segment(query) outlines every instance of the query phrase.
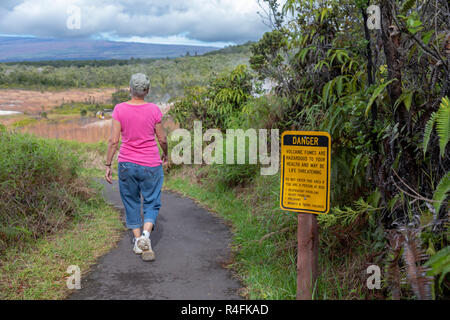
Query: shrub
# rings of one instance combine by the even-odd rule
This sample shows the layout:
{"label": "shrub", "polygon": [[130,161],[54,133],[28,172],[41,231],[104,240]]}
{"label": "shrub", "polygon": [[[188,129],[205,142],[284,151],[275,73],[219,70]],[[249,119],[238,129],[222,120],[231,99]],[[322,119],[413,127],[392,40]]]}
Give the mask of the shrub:
{"label": "shrub", "polygon": [[256,175],[258,171],[258,166],[256,165],[244,164],[240,165],[234,164],[235,165],[225,164],[215,165],[216,175],[218,182],[224,185],[229,188],[232,188],[236,186],[244,186],[250,182]]}
{"label": "shrub", "polygon": [[74,216],[76,207],[74,200],[76,196],[88,196],[88,190],[77,178],[81,161],[76,154],[55,141],[49,141],[28,135],[23,135],[0,130],[0,253],[10,244],[40,237],[45,234],[53,232],[60,228],[69,218]]}
{"label": "shrub", "polygon": [[200,120],[205,128],[218,128],[223,130],[232,126],[233,119],[239,116],[245,103],[251,98],[253,89],[252,83],[253,77],[245,65],[239,65],[230,73],[225,73],[210,79],[206,87],[196,86],[185,89],[185,97],[175,102],[169,113],[183,128],[192,129],[194,120]]}
{"label": "shrub", "polygon": [[244,164],[237,164],[237,156],[238,152],[237,144],[235,138],[234,149],[234,154],[235,158],[233,162],[234,164],[227,164],[226,153],[226,136],[223,142],[223,156],[224,164],[217,164],[213,165],[214,169],[214,173],[213,174],[218,182],[229,188],[232,188],[236,186],[244,186],[250,182],[251,182],[258,172],[259,166],[255,164],[249,164],[249,145],[248,139],[246,139],[245,150],[246,155]]}
{"label": "shrub", "polygon": [[272,95],[264,95],[257,98],[250,99],[244,107],[242,112],[243,124],[248,128],[278,129],[283,130],[289,125],[286,112],[289,110],[289,103],[288,99]]}

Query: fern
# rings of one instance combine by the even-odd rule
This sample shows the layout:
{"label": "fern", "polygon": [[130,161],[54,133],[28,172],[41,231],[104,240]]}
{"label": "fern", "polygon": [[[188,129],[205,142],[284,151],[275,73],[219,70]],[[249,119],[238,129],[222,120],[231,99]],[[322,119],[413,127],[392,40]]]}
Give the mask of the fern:
{"label": "fern", "polygon": [[430,274],[434,276],[441,274],[441,275],[439,279],[439,285],[441,285],[445,277],[450,271],[450,247],[445,247],[438,252],[429,259],[425,264],[427,266],[431,267],[431,269],[429,273]]}
{"label": "fern", "polygon": [[450,136],[450,101],[448,97],[444,97],[440,106],[439,110],[437,111],[436,126],[436,130],[440,138],[440,154],[442,158],[445,152],[446,144],[447,146]]}
{"label": "fern", "polygon": [[427,121],[424,132],[423,144],[423,148],[424,156],[426,154],[432,131],[436,120],[437,114],[435,111],[431,116],[429,120]]}
{"label": "fern", "polygon": [[436,123],[436,130],[439,136],[440,156],[443,157],[445,153],[445,150],[449,140],[450,136],[450,101],[448,97],[444,97],[441,104],[438,110],[432,114],[426,125],[424,133],[423,145],[424,155],[425,155],[427,150],[433,128]]}
{"label": "fern", "polygon": [[450,191],[450,171],[446,173],[446,174],[441,180],[438,185],[433,195],[433,200],[437,201],[439,201],[434,203],[435,211],[437,216],[439,213],[439,211],[443,203],[446,198],[447,193]]}

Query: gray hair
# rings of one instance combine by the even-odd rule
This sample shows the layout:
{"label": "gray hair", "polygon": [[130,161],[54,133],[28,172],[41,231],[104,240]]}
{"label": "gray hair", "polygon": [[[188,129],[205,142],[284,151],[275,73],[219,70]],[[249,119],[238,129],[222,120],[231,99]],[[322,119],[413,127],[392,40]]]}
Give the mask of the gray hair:
{"label": "gray hair", "polygon": [[131,96],[135,96],[140,98],[144,98],[148,92],[150,85],[150,81],[148,77],[144,74],[140,73],[136,73],[131,76],[130,85]]}

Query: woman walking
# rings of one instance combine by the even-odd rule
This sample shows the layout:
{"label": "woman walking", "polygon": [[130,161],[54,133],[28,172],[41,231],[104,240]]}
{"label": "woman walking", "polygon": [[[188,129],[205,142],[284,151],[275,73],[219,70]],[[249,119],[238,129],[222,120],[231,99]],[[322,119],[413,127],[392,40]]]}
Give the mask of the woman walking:
{"label": "woman walking", "polygon": [[[161,203],[160,199],[163,182],[163,165],[167,165],[168,161],[166,136],[161,124],[162,114],[158,106],[143,100],[149,91],[150,80],[146,75],[139,73],[131,76],[130,85],[131,100],[116,105],[112,114],[112,128],[108,146],[105,177],[108,183],[112,183],[111,163],[118,146],[122,134],[122,142],[118,158],[118,173],[120,193],[126,212],[126,226],[132,230],[134,236],[133,245],[133,251],[141,256],[144,261],[152,261],[156,258],[151,245],[150,235],[155,226]],[[155,135],[159,142],[163,153],[161,159]],[[143,198],[143,222],[141,216],[141,193]]]}

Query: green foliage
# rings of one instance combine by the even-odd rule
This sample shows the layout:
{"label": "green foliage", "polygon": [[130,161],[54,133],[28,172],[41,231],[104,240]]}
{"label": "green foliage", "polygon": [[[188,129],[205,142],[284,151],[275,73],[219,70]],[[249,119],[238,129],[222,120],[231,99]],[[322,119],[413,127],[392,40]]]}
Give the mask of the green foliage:
{"label": "green foliage", "polygon": [[428,146],[431,136],[437,116],[437,113],[432,113],[432,114],[425,127],[424,133],[423,144],[422,146],[424,155],[425,157],[428,147]]}
{"label": "green foliage", "polygon": [[[409,33],[414,34],[418,33],[420,31],[424,29],[423,24],[421,20],[417,11],[413,11],[409,16],[399,15],[397,16],[400,18],[406,23],[406,27],[409,32]],[[409,5],[405,2],[406,7],[404,9],[408,10]]]}
{"label": "green foliage", "polygon": [[435,254],[427,261],[425,265],[431,267],[429,274],[435,276],[439,276],[438,284],[441,286],[443,281],[447,275],[450,271],[450,246],[447,246]]}
{"label": "green foliage", "polygon": [[288,122],[286,122],[286,113],[289,109],[289,103],[288,99],[274,95],[262,95],[260,97],[249,99],[243,108],[240,120],[241,125],[245,128],[280,129],[281,130],[288,127]]}
{"label": "green foliage", "polygon": [[441,180],[436,188],[436,189],[433,195],[433,200],[436,201],[434,204],[435,211],[438,216],[441,207],[445,202],[446,197],[447,199],[447,195],[450,191],[450,171],[446,173],[446,174]]}
{"label": "green foliage", "polygon": [[364,214],[368,218],[377,211],[381,209],[373,206],[361,198],[351,205],[353,207],[346,206],[342,209],[338,207],[334,207],[331,214],[325,215],[319,215],[318,220],[324,228],[329,228],[333,226],[337,226],[346,227],[351,225],[355,223],[356,219],[361,218]]}
{"label": "green foliage", "polygon": [[[55,61],[14,63],[0,64],[0,88],[15,88],[49,90],[71,88],[96,88],[107,87],[124,88],[128,87],[130,78],[133,73],[141,72],[147,74],[151,80],[150,92],[148,99],[157,102],[166,102],[171,98],[182,95],[186,87],[193,86],[201,86],[205,85],[212,72],[220,72],[233,68],[240,64],[248,64],[249,49],[250,43],[240,46],[226,48],[217,52],[212,52],[208,55],[184,57],[173,59],[147,59],[90,61]],[[121,102],[128,100],[126,96]]]}
{"label": "green foliage", "polygon": [[256,165],[247,164],[241,165],[234,164],[230,165],[226,164],[221,165],[214,165],[216,172],[217,182],[223,184],[228,188],[232,188],[238,186],[244,186],[251,182],[258,172],[260,168]]}
{"label": "green foliage", "polygon": [[239,66],[229,73],[224,73],[209,80],[206,87],[191,87],[186,89],[184,97],[176,100],[169,113],[183,128],[192,129],[195,120],[202,121],[203,127],[208,128],[217,128],[223,130],[230,127],[234,118],[238,117],[247,101],[251,98],[252,90],[252,76],[244,64]]}
{"label": "green foliage", "polygon": [[425,127],[423,142],[423,151],[424,155],[426,154],[431,135],[435,124],[436,124],[436,130],[439,136],[439,140],[440,156],[443,157],[445,153],[445,150],[450,138],[450,101],[448,97],[444,97],[441,104],[439,109],[431,115]]}
{"label": "green foliage", "polygon": [[380,84],[374,91],[367,105],[365,112],[365,116],[368,117],[369,115],[370,110],[372,106],[375,101],[381,94],[388,85],[394,81],[395,80],[390,80],[390,81]]}
{"label": "green foliage", "polygon": [[410,90],[410,91],[403,92],[399,98],[396,102],[394,106],[396,108],[403,102],[407,111],[410,111],[411,107],[413,101],[414,91]]}
{"label": "green foliage", "polygon": [[22,120],[19,120],[13,123],[13,127],[23,127],[37,122],[37,119],[33,118],[26,118]]}
{"label": "green foliage", "polygon": [[287,47],[287,38],[282,32],[278,30],[273,30],[275,31],[265,33],[261,39],[256,43],[251,46],[252,55],[249,61],[251,66],[255,71],[259,72],[261,79],[263,79],[269,75],[267,70],[278,67],[283,63],[283,58],[280,52],[281,49]]}
{"label": "green foliage", "polygon": [[[381,4],[388,14],[382,18],[391,20],[381,28],[391,27],[381,32],[392,35],[386,40],[365,32],[361,15],[370,3],[366,1],[334,1],[287,0],[283,8],[284,18],[290,21],[262,37],[260,41],[252,46],[251,65],[260,80],[271,80],[275,83],[274,94],[288,100],[287,109],[275,115],[282,116],[277,125],[281,128],[330,132],[332,139],[332,158],[331,179],[333,183],[331,198],[333,208],[330,216],[320,218],[326,228],[344,228],[349,222],[364,221],[370,211],[370,230],[380,230],[405,225],[417,225],[418,220],[426,220],[429,203],[420,200],[434,198],[436,214],[426,225],[432,224],[436,234],[428,239],[433,243],[445,246],[448,242],[439,226],[448,226],[448,215],[438,214],[442,206],[447,207],[449,157],[446,149],[450,135],[450,113],[448,96],[441,100],[442,95],[448,95],[449,82],[446,55],[441,53],[446,44],[447,27],[444,21],[449,10],[423,6],[415,1],[388,1]],[[376,190],[379,203],[366,206]],[[252,112],[259,109],[250,104]],[[271,110],[263,105],[261,111]],[[421,230],[423,236],[429,231]],[[437,135],[433,135],[435,124]],[[441,102],[439,109],[434,106]],[[423,148],[423,157],[419,152]],[[405,189],[408,194],[398,189]]]}
{"label": "green foliage", "polygon": [[242,54],[249,55],[249,48],[253,42],[249,41],[241,45],[239,45],[227,46],[221,49],[207,52],[208,53],[203,54],[203,56],[219,55],[226,54]]}
{"label": "green foliage", "polygon": [[[449,239],[444,235],[448,227],[448,215],[439,213],[448,209],[449,174],[450,160],[446,151],[450,135],[450,102],[448,97],[448,63],[442,52],[446,44],[448,6],[426,6],[410,0],[402,2],[385,1],[389,21],[381,27],[398,26],[381,32],[391,37],[376,37],[373,33],[365,34],[361,14],[370,3],[364,0],[350,1],[325,0],[320,2],[309,0],[287,0],[281,15],[277,15],[278,6],[274,0],[264,0],[272,10],[274,30],[265,34],[257,43],[228,48],[199,57],[188,57],[170,60],[145,61],[97,67],[87,64],[76,66],[44,66],[38,69],[30,65],[0,65],[0,86],[73,87],[108,86],[127,86],[131,73],[142,72],[150,75],[152,84],[149,99],[156,100],[185,95],[174,100],[174,104],[169,113],[183,128],[192,129],[195,120],[203,121],[203,129],[254,128],[328,131],[332,138],[331,196],[332,214],[318,218],[323,228],[323,238],[327,244],[338,243],[340,250],[361,248],[353,244],[362,239],[374,245],[363,254],[377,254],[381,263],[390,257],[385,252],[384,228],[392,229],[402,225],[419,231],[433,253],[434,247],[447,248]],[[218,192],[255,183],[258,179],[258,165],[214,165],[207,170]],[[282,231],[271,219],[282,219],[278,207],[278,181],[272,184],[257,188],[255,203],[267,205],[265,218],[269,227],[267,232]],[[448,274],[448,251],[443,249],[429,261],[433,276],[440,276],[440,284]],[[256,80],[269,80],[274,86],[270,94],[255,97]],[[66,104],[55,112],[79,112],[87,106]],[[113,97],[113,104],[127,100],[127,91],[118,91]],[[434,199],[434,216],[425,200]],[[336,253],[329,247],[327,254],[331,261]],[[20,232],[27,235],[28,229],[18,224]],[[421,242],[416,242],[416,252],[421,252]],[[318,291],[328,293],[322,282]],[[259,194],[271,200],[265,202],[258,198]],[[256,76],[246,68],[250,64]],[[237,214],[236,222],[245,220]],[[280,256],[287,257],[285,252],[277,252]],[[217,72],[211,77],[211,70]],[[249,50],[252,55],[248,61]]]}
{"label": "green foliage", "polygon": [[174,103],[173,107],[169,111],[169,115],[171,115],[177,123],[182,124],[184,128],[192,129],[194,125],[194,121],[197,120],[210,124],[208,121],[208,110],[207,105],[204,100],[207,93],[206,87],[193,86],[195,87],[189,87],[185,89],[185,96]]}
{"label": "green foliage", "polygon": [[62,114],[66,115],[73,114],[87,115],[88,112],[96,113],[97,111],[105,109],[112,109],[113,105],[108,104],[86,103],[77,102],[73,103],[64,103],[57,107],[52,110],[51,113],[58,114]]}
{"label": "green foliage", "polygon": [[436,124],[436,130],[440,138],[439,142],[440,152],[441,157],[443,157],[448,143],[450,138],[450,101],[448,97],[444,97],[437,113]]}
{"label": "green foliage", "polygon": [[76,154],[55,142],[37,138],[27,135],[23,135],[1,131],[0,136],[0,253],[10,244],[41,236],[55,231],[63,226],[64,222],[75,214],[74,196],[86,196],[77,179],[80,167],[81,161]]}
{"label": "green foliage", "polygon": [[402,13],[406,13],[415,6],[416,2],[416,0],[406,0],[403,4],[401,10]]}
{"label": "green foliage", "polygon": [[[245,144],[245,148],[240,151],[237,147],[236,138],[234,142],[234,155],[233,164],[225,164],[229,160],[226,158],[227,142],[226,137],[223,142],[223,154],[224,164],[213,164],[213,171],[214,179],[220,184],[228,188],[232,188],[238,186],[245,186],[250,184],[259,171],[259,166],[255,164],[250,164],[249,161],[249,141],[250,140],[246,139]],[[245,159],[243,164],[236,164],[237,160],[238,152],[245,152]]]}

